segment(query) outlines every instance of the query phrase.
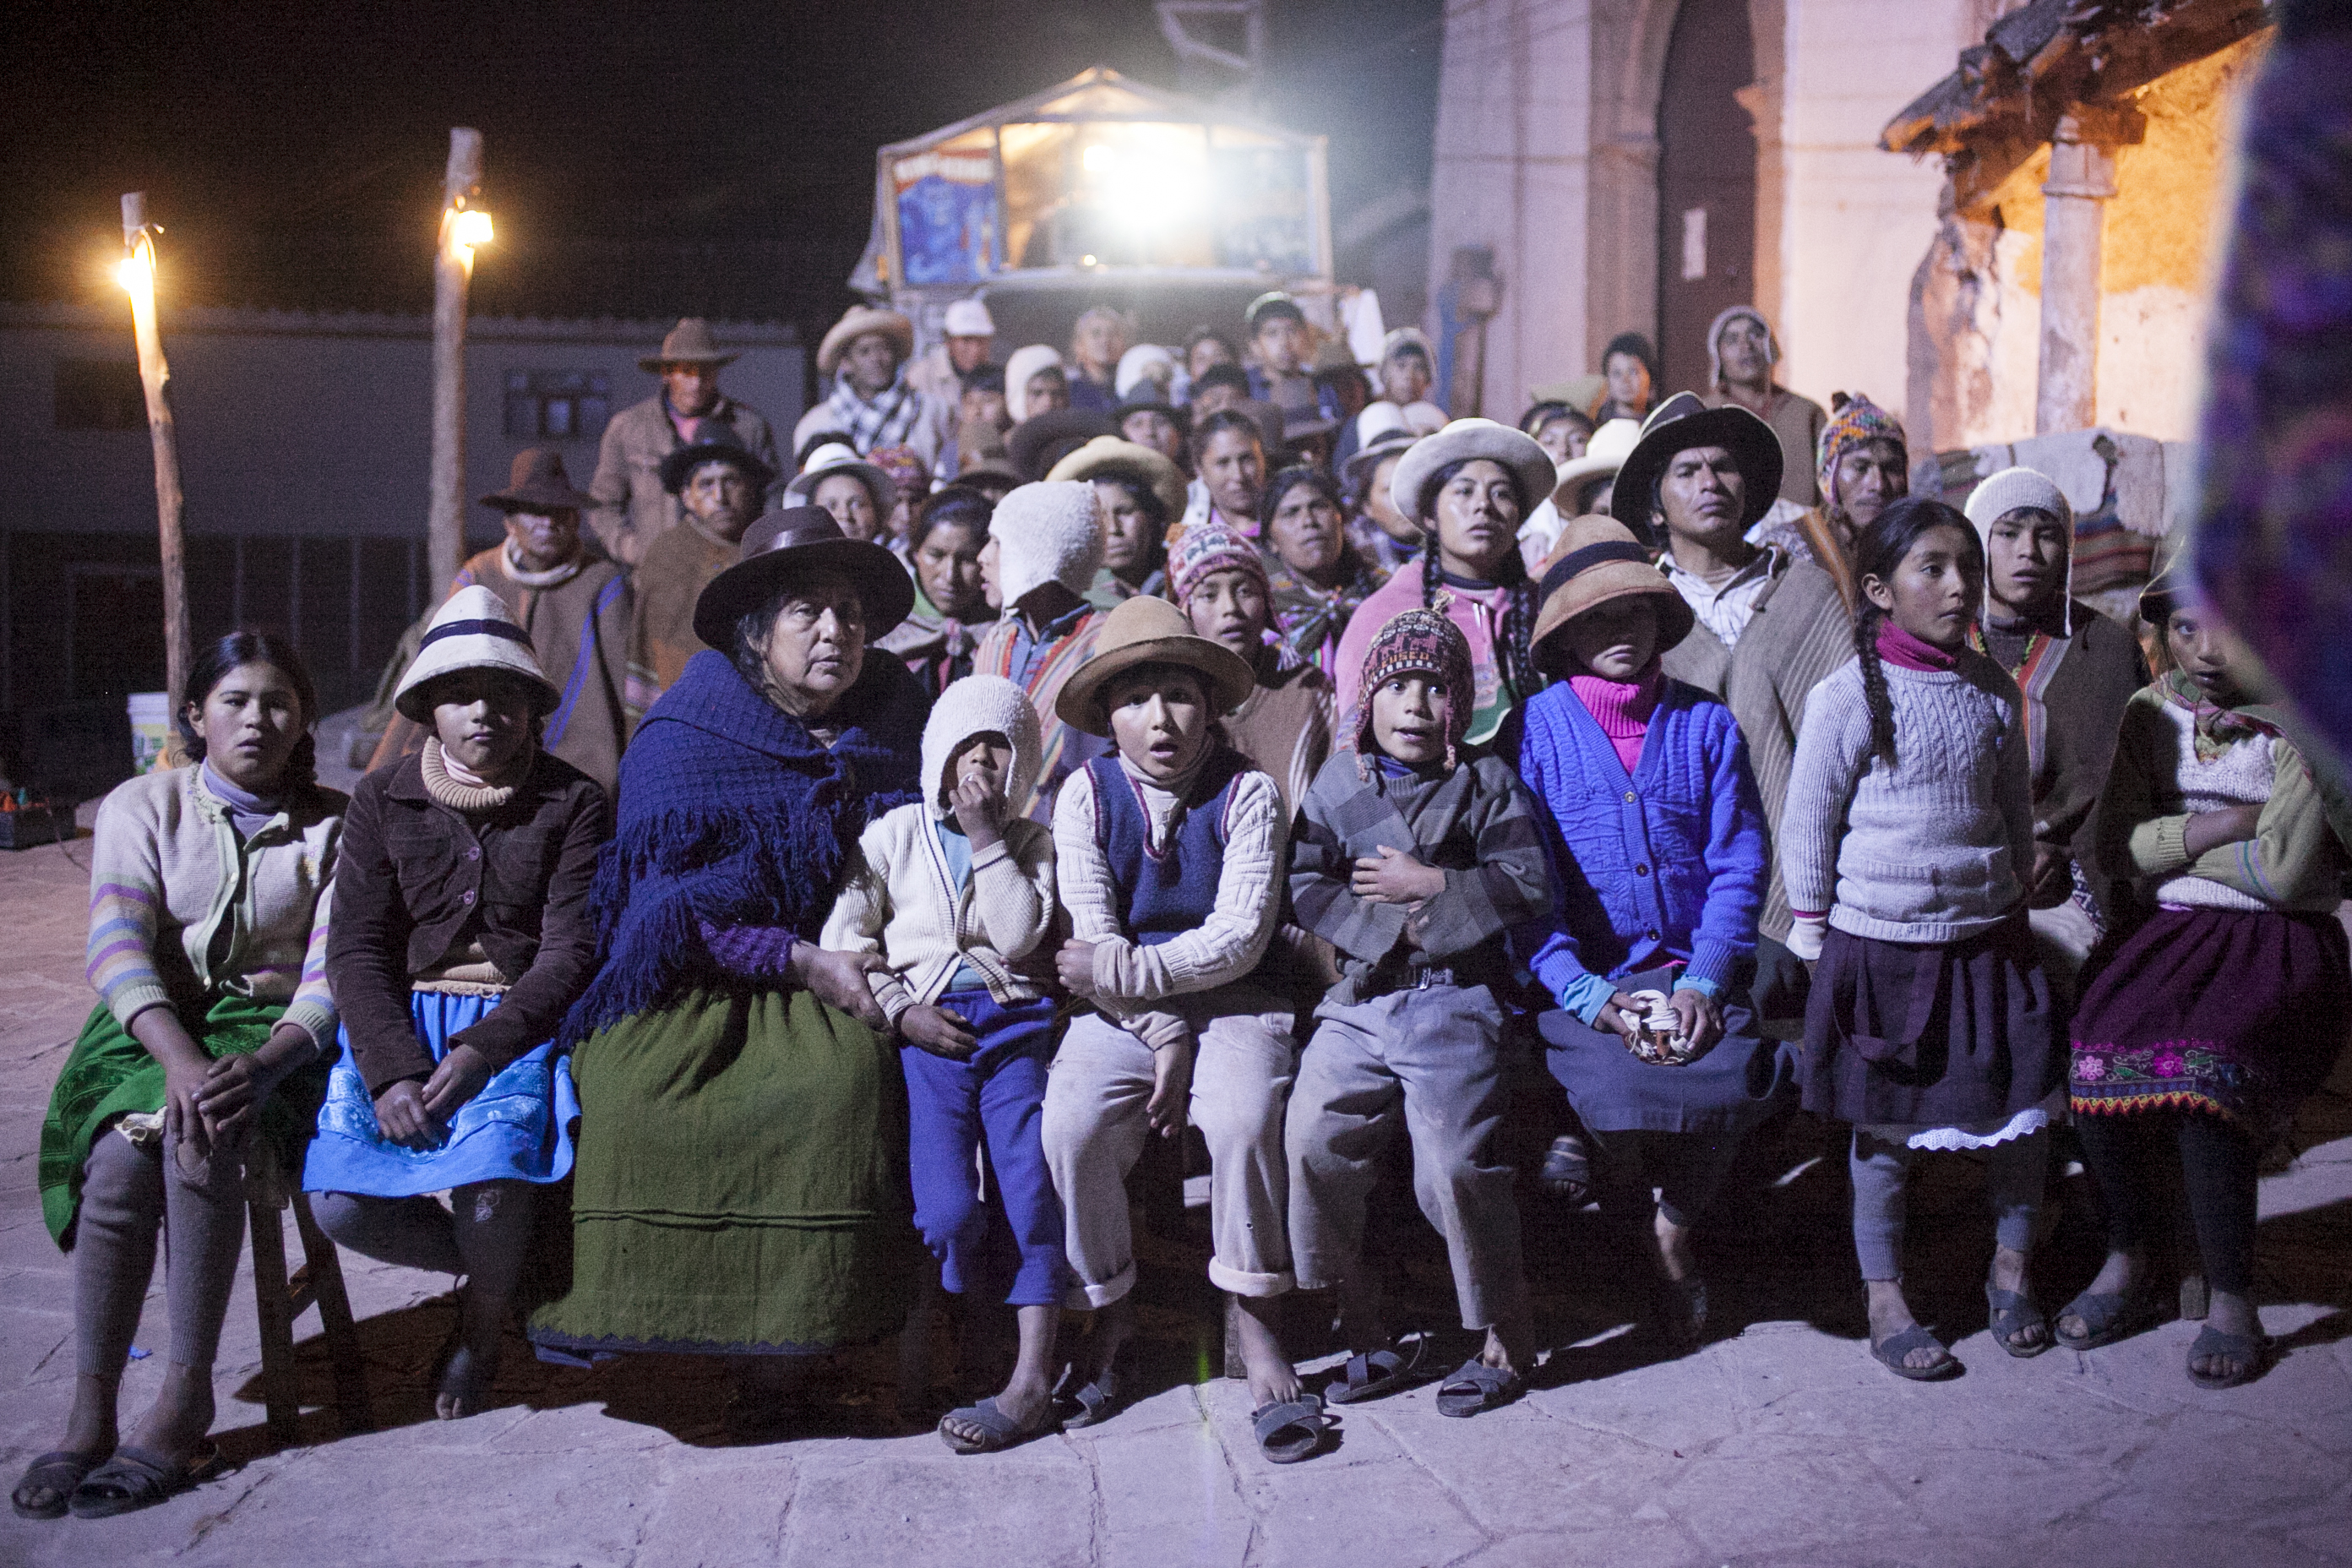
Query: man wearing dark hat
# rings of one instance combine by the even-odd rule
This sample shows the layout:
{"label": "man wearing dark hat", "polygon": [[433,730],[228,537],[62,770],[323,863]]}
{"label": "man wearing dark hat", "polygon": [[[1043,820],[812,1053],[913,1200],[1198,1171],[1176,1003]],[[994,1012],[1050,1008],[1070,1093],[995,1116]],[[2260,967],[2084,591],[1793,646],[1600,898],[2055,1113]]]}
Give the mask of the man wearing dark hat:
{"label": "man wearing dark hat", "polygon": [[[1641,440],[1618,471],[1611,509],[1616,519],[1666,543],[1662,569],[1699,620],[1690,635],[1663,657],[1666,674],[1720,699],[1730,709],[1748,748],[1769,832],[1777,833],[1805,700],[1812,687],[1853,656],[1852,622],[1835,578],[1817,563],[1747,542],[1745,532],[1769,510],[1780,488],[1781,446],[1771,427],[1742,406],[1708,407],[1686,392],[1668,399],[1644,422]],[[1791,919],[1775,858],[1762,916],[1756,1000],[1760,1016],[1780,1019],[1801,1005],[1802,970],[1782,947]]]}
{"label": "man wearing dark hat", "polygon": [[[468,586],[486,587],[503,600],[530,637],[538,663],[562,695],[544,721],[543,748],[595,779],[611,796],[617,789],[620,758],[639,713],[628,701],[627,655],[634,606],[628,580],[612,561],[592,558],[580,538],[582,515],[596,499],[572,487],[557,448],[534,447],[516,455],[508,488],[480,499],[504,517],[506,539],[468,559],[451,584],[451,593]],[[420,750],[430,731],[404,716],[392,720],[369,765],[372,773]],[[413,658],[415,647],[404,645],[394,660]]]}
{"label": "man wearing dark hat", "polygon": [[625,565],[635,566],[654,537],[676,526],[684,515],[677,493],[664,489],[659,479],[661,463],[670,453],[723,427],[740,446],[773,469],[778,462],[772,431],[760,411],[722,395],[718,372],[740,356],[719,349],[705,320],[684,317],[666,337],[659,353],[640,359],[640,367],[661,377],[662,389],[653,397],[622,410],[605,426],[593,480],[592,522],[607,552]]}
{"label": "man wearing dark hat", "polygon": [[795,448],[808,436],[829,428],[848,434],[856,452],[863,458],[878,447],[908,447],[918,453],[927,468],[935,468],[947,432],[941,427],[954,412],[911,385],[905,371],[914,351],[914,325],[904,313],[854,304],[823,338],[816,359],[820,376],[833,379],[830,395],[804,415],[794,433]]}
{"label": "man wearing dark hat", "polygon": [[706,646],[693,630],[693,609],[704,585],[738,559],[740,541],[760,510],[765,490],[775,476],[770,468],[733,441],[723,426],[666,457],[659,471],[665,491],[680,499],[686,524],[660,534],[648,545],[631,579],[635,610],[629,637],[628,700],[640,713],[683,674],[687,662]]}

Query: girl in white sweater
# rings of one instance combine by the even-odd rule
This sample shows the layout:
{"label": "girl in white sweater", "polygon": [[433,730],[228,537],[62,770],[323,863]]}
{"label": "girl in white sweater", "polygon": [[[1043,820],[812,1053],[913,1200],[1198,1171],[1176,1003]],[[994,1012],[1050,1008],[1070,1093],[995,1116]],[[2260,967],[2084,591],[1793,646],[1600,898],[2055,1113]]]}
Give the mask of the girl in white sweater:
{"label": "girl in white sweater", "polygon": [[1857,574],[1864,599],[1854,626],[1857,658],[1825,679],[1806,700],[1778,845],[1795,922],[1790,951],[1817,963],[1806,1023],[1805,1109],[1853,1123],[1854,1237],[1868,1296],[1872,1354],[1901,1377],[1926,1380],[1952,1374],[1959,1363],[1912,1314],[1900,1286],[1906,1175],[1918,1150],[1984,1149],[1998,1243],[1986,1291],[1993,1340],[2012,1356],[2038,1355],[2053,1343],[2047,1320],[2032,1300],[2027,1255],[2042,1192],[2050,1118],[2064,1107],[2063,1034],[2026,922],[2023,876],[2033,853],[2027,752],[2019,689],[1995,663],[1967,646],[1981,596],[1983,547],[1963,516],[1942,503],[1914,497],[1887,509],[1858,541]]}

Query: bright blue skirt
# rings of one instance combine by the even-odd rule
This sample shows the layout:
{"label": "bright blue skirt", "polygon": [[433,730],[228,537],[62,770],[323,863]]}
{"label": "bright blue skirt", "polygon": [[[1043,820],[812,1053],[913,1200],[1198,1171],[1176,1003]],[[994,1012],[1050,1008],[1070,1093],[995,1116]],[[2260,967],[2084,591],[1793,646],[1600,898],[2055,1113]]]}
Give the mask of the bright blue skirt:
{"label": "bright blue skirt", "polygon": [[[419,1151],[383,1139],[346,1032],[339,1032],[337,1055],[303,1173],[303,1189],[389,1197],[417,1195],[494,1179],[549,1183],[568,1175],[573,1162],[572,1132],[581,1112],[569,1059],[544,1042],[496,1074],[478,1094],[460,1108],[439,1147]],[[499,1001],[499,996],[457,994],[419,989],[412,992],[411,1009],[418,1037],[436,1062],[446,1054],[448,1037],[479,1021]]]}

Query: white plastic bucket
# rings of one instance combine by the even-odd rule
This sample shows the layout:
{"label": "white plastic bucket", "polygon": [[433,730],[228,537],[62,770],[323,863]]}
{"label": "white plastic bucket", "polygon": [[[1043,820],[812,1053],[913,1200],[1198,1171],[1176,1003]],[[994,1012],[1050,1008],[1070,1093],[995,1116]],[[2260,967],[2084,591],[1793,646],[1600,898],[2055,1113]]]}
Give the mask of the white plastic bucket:
{"label": "white plastic bucket", "polygon": [[168,742],[170,728],[170,700],[168,692],[134,692],[126,696],[126,709],[132,738],[132,763],[136,774],[151,773],[161,762]]}

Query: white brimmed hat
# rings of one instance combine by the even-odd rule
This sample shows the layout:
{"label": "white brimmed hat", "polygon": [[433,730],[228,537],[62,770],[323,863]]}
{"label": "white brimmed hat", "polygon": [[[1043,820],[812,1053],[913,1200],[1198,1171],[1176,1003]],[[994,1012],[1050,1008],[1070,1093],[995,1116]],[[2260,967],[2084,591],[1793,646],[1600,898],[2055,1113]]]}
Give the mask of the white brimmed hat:
{"label": "white brimmed hat", "polygon": [[975,297],[951,301],[946,308],[943,319],[943,331],[946,336],[970,337],[993,337],[995,331],[994,323],[983,302]]}
{"label": "white brimmed hat", "polygon": [[1514,477],[1525,512],[1550,495],[1559,483],[1550,454],[1531,437],[1511,426],[1492,420],[1475,417],[1454,420],[1437,432],[1416,442],[1399,462],[1391,477],[1391,501],[1405,518],[1422,521],[1422,490],[1440,469],[1460,461],[1484,459],[1496,462]]}
{"label": "white brimmed hat", "polygon": [[784,505],[813,504],[811,498],[821,480],[835,474],[847,474],[864,483],[872,498],[878,519],[887,519],[895,508],[898,497],[898,484],[883,468],[861,458],[853,447],[836,443],[824,445],[810,454],[807,466],[787,484],[783,492]]}
{"label": "white brimmed hat", "polygon": [[1557,504],[1572,505],[1576,498],[1573,492],[1601,475],[1614,475],[1639,443],[1642,429],[1638,421],[1621,417],[1604,422],[1589,438],[1585,456],[1559,464],[1552,497]]}
{"label": "white brimmed hat", "polygon": [[458,588],[433,616],[415,657],[402,679],[394,695],[395,710],[415,722],[430,725],[432,718],[426,688],[440,677],[474,669],[500,670],[520,679],[534,690],[538,712],[552,711],[562,696],[538,662],[530,637],[498,595],[483,585]]}

